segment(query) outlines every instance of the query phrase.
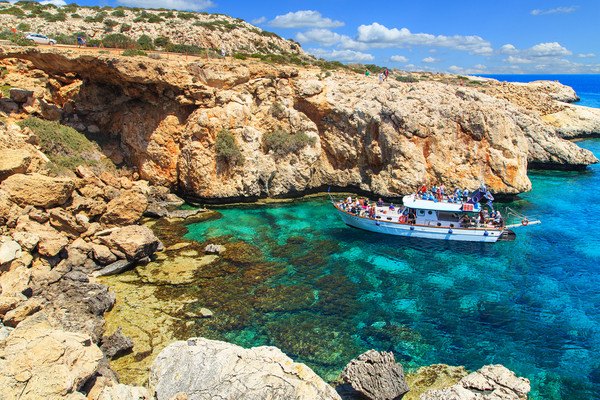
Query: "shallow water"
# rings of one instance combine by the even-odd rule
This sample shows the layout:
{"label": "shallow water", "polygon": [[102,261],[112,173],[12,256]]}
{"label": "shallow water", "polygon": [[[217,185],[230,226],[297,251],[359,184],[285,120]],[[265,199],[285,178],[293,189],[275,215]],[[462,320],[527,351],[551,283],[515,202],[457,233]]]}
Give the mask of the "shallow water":
{"label": "shallow water", "polygon": [[[164,295],[175,296],[183,289],[197,297],[199,306],[207,306],[216,313],[212,319],[197,319],[192,327],[179,335],[197,334],[230,341],[244,346],[275,345],[296,360],[306,363],[325,379],[334,379],[349,360],[370,348],[393,351],[398,361],[410,368],[437,363],[464,365],[472,371],[490,363],[500,363],[532,381],[531,399],[588,399],[600,397],[600,279],[600,234],[598,192],[600,185],[600,167],[596,165],[583,172],[530,172],[533,190],[509,205],[522,213],[540,218],[543,224],[517,228],[517,241],[488,244],[416,240],[364,232],[345,226],[333,211],[326,197],[299,200],[284,204],[219,208],[222,218],[189,226],[188,238],[222,243],[229,249],[238,248],[238,255],[223,262],[211,276],[185,288],[173,288]],[[600,140],[589,140],[578,143],[600,156]]]}

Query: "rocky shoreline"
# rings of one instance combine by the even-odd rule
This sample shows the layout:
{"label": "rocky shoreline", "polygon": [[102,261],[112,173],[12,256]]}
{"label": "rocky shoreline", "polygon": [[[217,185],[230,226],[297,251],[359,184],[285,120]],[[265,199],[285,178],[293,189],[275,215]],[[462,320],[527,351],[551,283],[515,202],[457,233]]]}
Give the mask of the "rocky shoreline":
{"label": "rocky shoreline", "polygon": [[[561,85],[550,83],[532,93],[531,87],[488,82],[481,88],[448,86],[442,80],[384,87],[347,72],[315,78],[315,70],[249,63],[232,67],[216,63],[176,63],[103,56],[75,55],[57,49],[47,52],[2,47],[7,83],[22,86],[0,102],[7,116],[35,115],[62,122],[103,140],[102,152],[117,164],[130,163],[135,167],[107,172],[81,166],[65,177],[52,176],[44,167],[51,155],[40,152],[39,137],[9,120],[0,126],[0,378],[5,398],[135,399],[206,398],[264,398],[267,387],[282,398],[395,398],[405,385],[394,385],[383,395],[349,372],[334,390],[305,365],[295,363],[275,347],[246,348],[195,337],[171,345],[170,316],[157,321],[159,338],[153,343],[151,331],[129,338],[125,320],[105,277],[142,265],[148,266],[138,280],[159,285],[191,283],[195,273],[210,265],[219,264],[207,273],[207,279],[239,272],[241,285],[269,272],[248,244],[236,243],[203,248],[178,240],[163,243],[157,230],[164,221],[211,218],[209,211],[172,209],[184,202],[174,192],[213,201],[299,196],[329,186],[391,197],[413,189],[418,183],[432,181],[450,186],[477,186],[481,177],[498,193],[512,196],[528,189],[527,167],[579,169],[598,161],[590,153],[563,139],[599,134],[599,113],[567,103],[577,96]],[[432,365],[406,377],[410,390],[404,399],[449,399],[526,398],[530,383],[500,366],[487,366],[469,375],[464,369]],[[305,133],[314,143],[287,154],[264,150],[263,133],[284,128]],[[242,165],[217,157],[215,139],[223,128],[232,132],[245,159]],[[140,386],[122,384],[113,367],[128,356],[155,363],[130,372]],[[349,363],[384,364],[376,373],[398,381],[401,369],[389,355],[369,355]],[[155,296],[148,284],[126,289],[136,291],[127,318],[146,318],[144,307],[134,302]],[[182,374],[181,367],[204,371],[203,387],[169,383]],[[238,373],[220,369],[224,354],[233,358]],[[204,309],[187,311],[186,318],[210,318],[211,310]],[[246,262],[247,271],[240,272],[218,260]],[[107,336],[105,314],[112,310],[116,321]],[[224,380],[230,384],[215,389],[212,383]],[[141,225],[143,216],[157,220]],[[168,269],[159,261],[169,259]],[[275,390],[274,380],[284,384]]]}
{"label": "rocky shoreline", "polygon": [[[135,176],[117,176],[107,172],[99,174],[81,166],[76,169],[77,177],[57,178],[41,174],[40,164],[32,162],[39,154],[26,146],[30,136],[14,127],[9,131],[2,129],[2,137],[17,148],[0,148],[0,212],[2,236],[0,240],[0,319],[0,382],[3,388],[3,398],[37,399],[41,398],[98,399],[191,399],[224,396],[228,398],[320,398],[325,399],[354,398],[354,392],[338,388],[339,394],[303,364],[294,363],[277,348],[263,347],[246,350],[230,344],[202,339],[191,339],[166,346],[152,365],[148,386],[124,385],[110,364],[137,345],[119,329],[107,336],[104,315],[116,305],[115,293],[97,280],[98,276],[114,274],[132,266],[150,262],[163,252],[178,249],[176,244],[166,248],[147,226],[139,224],[143,216],[177,219],[210,217],[204,210],[169,211],[168,205],[180,205],[182,201],[163,187],[153,186]],[[183,283],[194,271],[187,262],[184,269],[147,271],[152,279]],[[225,354],[244,361],[233,374],[217,367],[230,364],[222,360]],[[195,373],[189,383],[181,382],[181,372],[203,371],[203,380]],[[225,249],[215,245],[206,249],[207,257],[218,257]],[[434,399],[445,395],[432,391],[419,399]],[[466,390],[466,384],[461,381],[453,393]],[[489,382],[505,379],[494,375]],[[215,387],[212,381],[228,383]],[[182,350],[190,362],[183,362]],[[201,353],[189,353],[190,348]],[[519,385],[529,384],[521,379]],[[138,377],[144,383],[147,378]]]}

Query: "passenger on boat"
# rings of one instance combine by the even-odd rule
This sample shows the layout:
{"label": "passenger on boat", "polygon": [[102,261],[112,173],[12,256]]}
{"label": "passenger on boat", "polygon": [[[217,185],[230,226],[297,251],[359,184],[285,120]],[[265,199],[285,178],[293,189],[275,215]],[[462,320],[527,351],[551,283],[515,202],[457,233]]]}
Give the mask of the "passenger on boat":
{"label": "passenger on boat", "polygon": [[467,203],[469,196],[469,191],[468,189],[464,189],[463,192],[463,202]]}
{"label": "passenger on boat", "polygon": [[427,191],[427,186],[424,184],[423,184],[420,191],[421,191],[421,193],[425,194]]}
{"label": "passenger on boat", "polygon": [[415,224],[416,220],[416,217],[413,209],[410,209],[408,215],[408,222],[411,224]]}
{"label": "passenger on boat", "polygon": [[379,207],[383,207],[384,203],[382,199],[380,197],[377,202],[377,206]]}
{"label": "passenger on boat", "polygon": [[472,222],[468,214],[464,214],[460,220],[460,225],[463,227],[468,227],[470,226]]}
{"label": "passenger on boat", "polygon": [[347,203],[350,204],[352,203],[352,198],[350,195],[347,199]]}
{"label": "passenger on boat", "polygon": [[392,202],[389,207],[390,212],[391,211],[394,211],[395,208]]}
{"label": "passenger on boat", "polygon": [[502,218],[501,214],[499,210],[495,211],[494,222],[497,226],[501,226],[502,224]]}

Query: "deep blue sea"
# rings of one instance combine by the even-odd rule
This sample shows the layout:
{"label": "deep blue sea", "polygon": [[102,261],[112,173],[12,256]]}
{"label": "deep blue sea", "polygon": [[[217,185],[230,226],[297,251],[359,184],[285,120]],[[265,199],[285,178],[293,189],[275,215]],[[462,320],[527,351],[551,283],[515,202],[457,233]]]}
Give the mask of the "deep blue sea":
{"label": "deep blue sea", "polygon": [[[517,228],[517,241],[492,244],[457,243],[393,237],[361,231],[345,226],[333,211],[327,197],[307,198],[287,203],[218,208],[222,218],[189,226],[188,237],[203,241],[216,239],[236,243],[241,240],[248,245],[244,258],[259,252],[264,258],[260,268],[241,259],[237,268],[246,269],[235,279],[218,281],[218,290],[204,290],[199,294],[215,313],[214,321],[201,320],[197,324],[211,324],[211,336],[246,346],[275,345],[296,360],[307,364],[326,379],[333,379],[350,359],[371,348],[394,352],[396,359],[409,369],[436,363],[465,366],[472,371],[486,364],[499,363],[532,381],[531,399],[600,399],[600,193],[600,166],[595,165],[582,172],[529,171],[533,189],[506,206],[541,220],[543,224]],[[597,104],[600,85],[598,76],[561,76],[551,76],[574,87],[586,105]],[[577,142],[600,157],[600,139]],[[589,77],[596,86],[585,84],[585,77]]]}

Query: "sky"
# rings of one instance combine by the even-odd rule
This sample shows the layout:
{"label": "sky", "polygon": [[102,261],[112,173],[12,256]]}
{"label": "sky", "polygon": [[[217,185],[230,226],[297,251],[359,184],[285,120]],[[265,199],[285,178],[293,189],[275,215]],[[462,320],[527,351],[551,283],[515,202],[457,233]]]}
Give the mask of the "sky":
{"label": "sky", "polygon": [[[84,5],[116,6],[120,5],[150,8],[170,8],[223,14],[242,19],[265,30],[277,33],[281,37],[299,42],[305,51],[320,58],[350,63],[372,64],[405,70],[441,72],[457,74],[600,74],[600,0],[453,0],[399,0],[393,1],[323,0],[319,1],[255,0],[235,1],[217,0],[68,0]],[[59,5],[62,0],[50,0]]]}

